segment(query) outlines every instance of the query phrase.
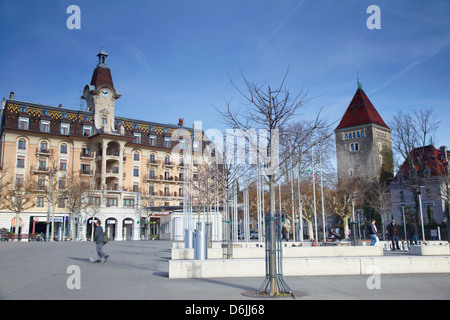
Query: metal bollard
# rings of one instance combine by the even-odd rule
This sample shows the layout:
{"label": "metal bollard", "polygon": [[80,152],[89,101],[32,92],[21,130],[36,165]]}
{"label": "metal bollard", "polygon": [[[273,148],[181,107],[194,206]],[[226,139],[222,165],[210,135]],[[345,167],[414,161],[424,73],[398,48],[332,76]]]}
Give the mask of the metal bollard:
{"label": "metal bollard", "polygon": [[194,259],[197,260],[205,260],[207,257],[207,249],[206,232],[203,230],[195,230],[194,245]]}

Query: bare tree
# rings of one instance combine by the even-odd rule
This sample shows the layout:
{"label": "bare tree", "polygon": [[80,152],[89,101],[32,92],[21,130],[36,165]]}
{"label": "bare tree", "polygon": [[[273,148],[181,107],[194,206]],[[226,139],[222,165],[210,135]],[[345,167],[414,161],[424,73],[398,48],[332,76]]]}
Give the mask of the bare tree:
{"label": "bare tree", "polygon": [[7,175],[6,177],[2,177],[1,202],[1,208],[13,211],[15,214],[15,231],[16,237],[19,233],[20,224],[21,218],[21,213],[35,206],[35,197],[36,185],[34,181],[32,180],[30,175],[26,175],[25,178],[12,175]]}
{"label": "bare tree", "polygon": [[[249,81],[241,72],[244,85],[242,91],[237,85],[233,84],[236,89],[247,103],[243,109],[233,110],[231,107],[231,101],[227,101],[227,109],[218,111],[224,121],[233,128],[244,132],[253,129],[265,129],[267,132],[267,146],[270,146],[266,151],[258,150],[258,144],[251,146],[259,151],[259,155],[266,165],[265,177],[269,186],[270,200],[270,223],[268,236],[270,240],[267,250],[266,267],[268,274],[265,283],[268,281],[266,287],[263,282],[262,290],[271,295],[278,295],[286,292],[287,289],[281,274],[277,272],[277,262],[279,258],[276,248],[275,201],[275,186],[281,175],[277,174],[278,164],[289,160],[291,156],[296,150],[296,146],[281,160],[277,151],[279,144],[280,132],[287,132],[279,130],[285,128],[307,101],[307,93],[303,92],[303,88],[297,95],[292,95],[286,84],[287,71],[279,86],[274,87],[268,84],[259,85]],[[248,143],[255,144],[250,138]]]}
{"label": "bare tree", "polygon": [[424,173],[426,165],[426,161],[424,155],[426,151],[426,146],[436,142],[435,133],[439,126],[440,122],[435,114],[433,109],[419,110],[415,110],[407,113],[401,111],[397,113],[389,124],[392,129],[392,142],[394,153],[395,164],[398,170],[404,177],[404,181],[413,193],[416,204],[416,212],[418,212],[418,204],[417,196],[420,191],[420,186],[425,186],[425,180]]}

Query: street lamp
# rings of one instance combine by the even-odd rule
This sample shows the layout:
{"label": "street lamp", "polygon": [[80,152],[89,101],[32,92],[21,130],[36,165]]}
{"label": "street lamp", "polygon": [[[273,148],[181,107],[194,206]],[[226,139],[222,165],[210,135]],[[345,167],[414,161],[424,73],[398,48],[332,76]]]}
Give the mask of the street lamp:
{"label": "street lamp", "polygon": [[424,224],[423,216],[422,205],[421,195],[421,191],[424,186],[419,186],[418,196],[419,204],[419,209],[421,221],[422,232],[422,236],[424,243],[425,241]]}
{"label": "street lamp", "polygon": [[402,203],[401,207],[403,219],[404,229],[404,235],[406,241],[407,238],[406,228],[405,213],[405,205],[403,204]]}

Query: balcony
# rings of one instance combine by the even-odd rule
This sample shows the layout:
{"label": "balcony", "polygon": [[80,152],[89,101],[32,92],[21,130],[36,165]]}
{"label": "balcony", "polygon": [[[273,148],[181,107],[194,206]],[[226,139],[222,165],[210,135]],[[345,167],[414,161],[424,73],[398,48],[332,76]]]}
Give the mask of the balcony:
{"label": "balcony", "polygon": [[175,163],[170,161],[164,161],[164,166],[167,167],[175,167]]}
{"label": "balcony", "polygon": [[148,162],[148,166],[154,166],[156,167],[160,165],[161,163],[161,161],[154,159],[156,160],[149,159]]}
{"label": "balcony", "polygon": [[36,156],[44,156],[51,157],[53,154],[53,150],[49,149],[44,149],[40,148],[42,149],[37,149],[36,152]]}
{"label": "balcony", "polygon": [[49,167],[47,166],[31,166],[31,173],[34,174],[49,174]]}

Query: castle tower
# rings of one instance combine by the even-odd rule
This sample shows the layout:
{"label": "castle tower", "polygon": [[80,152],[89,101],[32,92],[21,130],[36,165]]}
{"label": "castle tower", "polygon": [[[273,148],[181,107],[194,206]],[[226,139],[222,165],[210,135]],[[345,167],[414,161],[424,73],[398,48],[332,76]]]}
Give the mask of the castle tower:
{"label": "castle tower", "polygon": [[386,154],[392,154],[391,135],[391,130],[386,124],[381,117],[363,90],[360,83],[358,81],[358,88],[345,113],[335,131],[338,178],[339,182],[359,177],[365,180],[371,180],[379,177],[383,162]]}

